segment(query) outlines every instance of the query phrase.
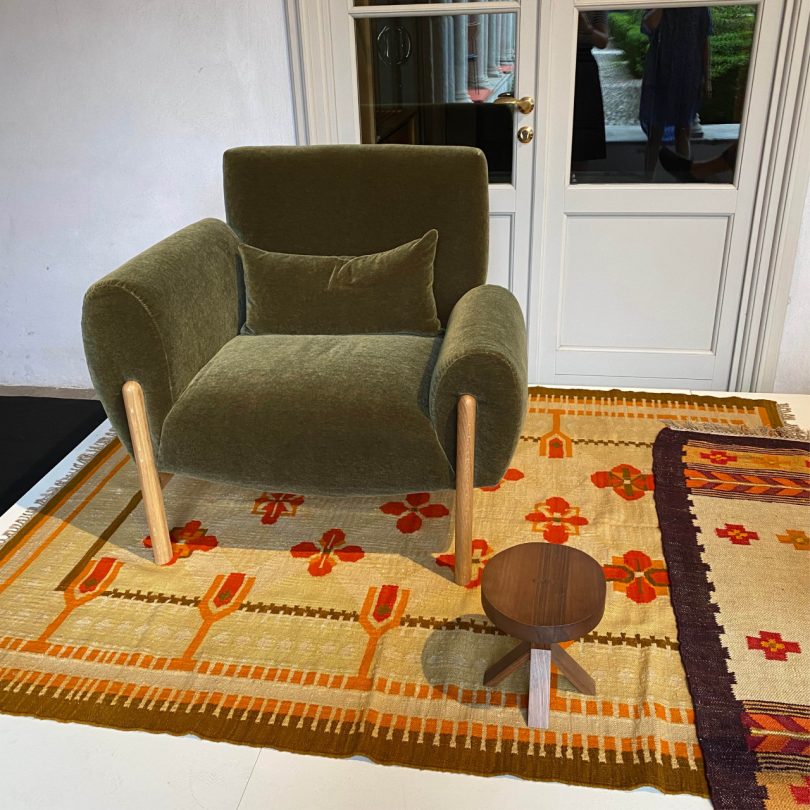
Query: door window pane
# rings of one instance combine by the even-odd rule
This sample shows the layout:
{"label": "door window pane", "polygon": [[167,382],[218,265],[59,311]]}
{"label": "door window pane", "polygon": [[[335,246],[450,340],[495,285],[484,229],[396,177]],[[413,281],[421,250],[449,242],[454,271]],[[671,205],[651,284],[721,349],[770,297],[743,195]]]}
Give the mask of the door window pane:
{"label": "door window pane", "polygon": [[[472,0],[353,0],[354,6],[375,6],[416,4],[429,3],[467,2]],[[500,0],[505,2],[509,0]]]}
{"label": "door window pane", "polygon": [[572,183],[702,182],[729,183],[733,181],[756,17],[756,5],[673,7],[579,13],[571,163]]}
{"label": "door window pane", "polygon": [[487,157],[490,182],[511,182],[514,138],[514,104],[505,103],[505,96],[512,97],[515,85],[515,49],[517,22],[515,13],[405,17],[374,17],[355,20],[361,129],[362,143],[384,143],[477,146]]}

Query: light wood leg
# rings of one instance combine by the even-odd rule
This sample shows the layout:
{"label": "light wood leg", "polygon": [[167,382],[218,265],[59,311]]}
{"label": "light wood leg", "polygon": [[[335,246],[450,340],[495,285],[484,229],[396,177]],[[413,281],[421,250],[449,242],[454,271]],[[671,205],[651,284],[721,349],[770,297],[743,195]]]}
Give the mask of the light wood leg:
{"label": "light wood leg", "polygon": [[522,642],[515,647],[508,653],[489,667],[487,669],[484,676],[484,685],[487,687],[492,687],[496,685],[526,662],[529,658],[531,647],[530,642]]}
{"label": "light wood leg", "polygon": [[528,726],[535,728],[547,728],[549,724],[550,692],[550,678],[551,650],[533,647],[530,656],[530,671],[528,721]]}
{"label": "light wood leg", "polygon": [[579,692],[589,695],[596,695],[596,687],[594,679],[585,671],[577,661],[573,658],[561,647],[557,643],[551,646],[551,660],[560,673],[564,675]]}
{"label": "light wood leg", "polygon": [[473,396],[466,394],[460,397],[457,408],[456,490],[455,537],[455,582],[459,585],[468,585],[472,575],[472,538],[474,459],[476,416],[476,401]]}
{"label": "light wood leg", "polygon": [[156,467],[146,411],[144,395],[140,383],[129,381],[124,384],[122,391],[128,424],[132,441],[133,453],[140,480],[142,495],[155,563],[161,565],[168,563],[172,556],[170,537],[166,517],[162,489],[168,478],[159,475]]}

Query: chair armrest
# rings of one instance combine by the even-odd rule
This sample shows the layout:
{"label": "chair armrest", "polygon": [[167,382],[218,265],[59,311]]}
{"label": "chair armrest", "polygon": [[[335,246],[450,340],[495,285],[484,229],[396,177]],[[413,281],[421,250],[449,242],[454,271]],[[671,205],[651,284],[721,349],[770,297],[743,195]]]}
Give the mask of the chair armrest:
{"label": "chair armrest", "polygon": [[507,289],[493,285],[483,285],[468,291],[456,304],[451,313],[443,343],[433,371],[430,389],[429,409],[434,428],[451,464],[455,466],[456,444],[456,415],[458,399],[462,394],[472,394],[477,400],[475,464],[475,486],[495,485],[500,481],[515,450],[524,420],[527,400],[527,356],[525,323],[518,302]]}
{"label": "chair armrest", "polygon": [[82,330],[87,363],[95,389],[120,438],[131,453],[131,444],[121,389],[126,380],[135,380],[143,386],[152,440],[157,451],[164,418],[193,377],[226,342],[237,335],[239,327],[238,239],[225,223],[207,218],[181,230],[149,248],[91,286],[85,295],[82,314]]}

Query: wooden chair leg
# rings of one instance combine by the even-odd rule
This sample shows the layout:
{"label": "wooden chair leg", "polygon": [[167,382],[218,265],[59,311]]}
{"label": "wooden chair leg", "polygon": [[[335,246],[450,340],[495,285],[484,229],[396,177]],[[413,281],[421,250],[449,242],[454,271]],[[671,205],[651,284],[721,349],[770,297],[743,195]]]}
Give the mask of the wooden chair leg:
{"label": "wooden chair leg", "polygon": [[159,475],[156,467],[149,428],[142,385],[134,381],[127,381],[122,390],[128,424],[132,442],[134,457],[139,476],[145,512],[154,555],[154,560],[157,565],[164,565],[171,560],[172,552],[161,486],[169,479]]}
{"label": "wooden chair leg", "polygon": [[456,494],[455,535],[455,583],[461,585],[468,585],[472,575],[472,528],[473,506],[474,462],[476,416],[477,402],[473,396],[466,394],[460,397],[457,408]]}

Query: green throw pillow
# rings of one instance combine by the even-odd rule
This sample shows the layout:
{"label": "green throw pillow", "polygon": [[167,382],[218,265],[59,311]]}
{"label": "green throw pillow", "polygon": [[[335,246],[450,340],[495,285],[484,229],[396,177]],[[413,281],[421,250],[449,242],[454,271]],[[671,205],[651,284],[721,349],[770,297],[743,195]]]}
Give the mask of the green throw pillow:
{"label": "green throw pillow", "polygon": [[269,252],[243,244],[239,248],[244,270],[246,294],[246,322],[242,329],[242,334],[337,334],[405,332],[436,335],[440,328],[433,292],[433,266],[438,236],[437,230],[431,230],[419,239],[380,253],[355,257],[315,256]]}

